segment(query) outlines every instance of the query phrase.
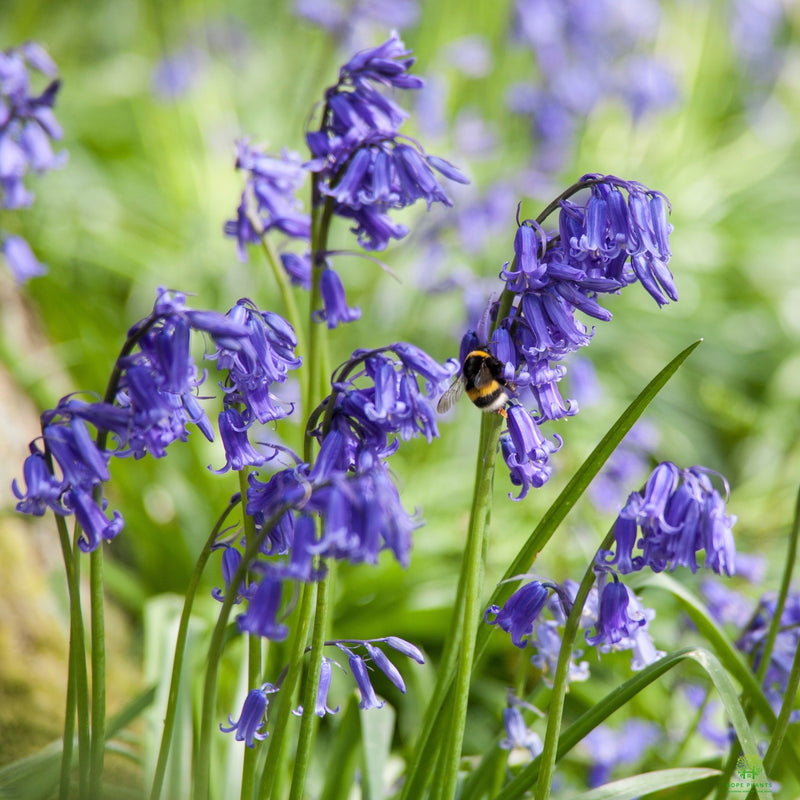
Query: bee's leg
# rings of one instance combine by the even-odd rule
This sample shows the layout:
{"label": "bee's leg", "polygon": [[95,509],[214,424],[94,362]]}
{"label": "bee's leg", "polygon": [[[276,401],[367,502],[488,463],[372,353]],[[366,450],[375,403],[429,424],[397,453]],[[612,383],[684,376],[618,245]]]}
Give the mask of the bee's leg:
{"label": "bee's leg", "polygon": [[508,418],[508,415],[506,410],[504,406],[503,408],[498,409],[497,413],[499,414],[506,419]]}

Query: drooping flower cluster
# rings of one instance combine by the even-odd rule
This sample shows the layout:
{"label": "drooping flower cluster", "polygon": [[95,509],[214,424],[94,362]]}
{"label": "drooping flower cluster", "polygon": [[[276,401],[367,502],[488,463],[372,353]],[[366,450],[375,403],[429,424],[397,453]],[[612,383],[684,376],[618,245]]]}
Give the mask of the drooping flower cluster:
{"label": "drooping flower cluster", "polygon": [[[593,634],[586,636],[587,643],[604,651],[630,649],[634,651],[633,669],[640,669],[662,655],[656,650],[647,632],[647,626],[655,612],[644,608],[635,594],[618,577],[647,567],[655,572],[687,565],[693,572],[697,569],[696,552],[705,550],[705,568],[729,575],[734,573],[735,551],[731,530],[736,518],[726,514],[725,503],[713,487],[707,470],[698,466],[683,470],[665,461],[652,472],[642,493],[633,492],[617,517],[614,527],[615,551],[598,551],[594,567],[597,579]],[[642,550],[641,555],[633,555],[635,546]]]}
{"label": "drooping flower cluster", "polygon": [[[247,257],[246,244],[259,243],[264,235],[273,230],[279,231],[290,238],[309,242],[311,218],[300,210],[302,205],[296,197],[296,193],[306,179],[307,171],[299,154],[284,150],[279,157],[271,156],[250,145],[246,138],[236,142],[237,151],[236,168],[246,173],[247,177],[238,208],[236,219],[226,222],[224,229],[226,234],[237,239],[237,250],[240,260],[245,261]],[[289,272],[294,282],[304,286],[310,279],[306,275]]]}
{"label": "drooping flower cluster", "polygon": [[[409,564],[412,531],[421,523],[404,510],[385,460],[397,449],[400,441],[423,435],[428,441],[438,434],[432,400],[455,372],[455,362],[441,365],[417,347],[403,342],[375,350],[358,351],[333,374],[331,394],[311,416],[308,433],[320,442],[320,449],[313,466],[284,448],[295,464],[273,473],[265,482],[257,473],[250,474],[246,508],[264,539],[259,558],[251,567],[251,581],[237,593],[247,601],[247,610],[237,618],[240,629],[278,640],[284,638],[288,630],[279,621],[285,581],[315,581],[321,576],[315,560],[331,558],[355,563],[377,563],[381,551],[389,550],[403,567]],[[230,584],[240,557],[235,543],[225,548],[224,567],[225,592],[231,591]]]}
{"label": "drooping flower cluster", "polygon": [[[360,698],[359,708],[363,710],[382,707],[385,702],[379,699],[370,677],[370,665],[376,667],[398,690],[405,693],[405,683],[400,672],[379,645],[383,645],[410,658],[420,664],[424,664],[424,656],[416,646],[398,636],[388,636],[379,639],[359,640],[344,639],[324,642],[325,647],[335,647],[348,657],[347,669],[335,660],[323,655],[315,700],[314,713],[320,717],[338,712],[340,707],[331,708],[328,704],[334,666],[350,673],[359,692]],[[220,730],[227,733],[234,732],[236,741],[244,741],[248,747],[254,747],[254,740],[264,740],[268,734],[261,731],[267,720],[268,700],[267,696],[280,690],[285,671],[275,684],[267,683],[250,691],[245,700],[238,722],[230,714],[228,726],[220,725]],[[300,706],[291,713],[302,715],[304,707]],[[364,655],[358,653],[358,649],[364,650]]]}
{"label": "drooping flower cluster", "polygon": [[[40,44],[28,42],[21,46],[0,52],[0,210],[28,208],[35,198],[24,182],[30,172],[42,173],[63,165],[66,160],[66,152],[54,154],[51,142],[62,138],[62,130],[52,111],[60,85],[57,66]],[[21,236],[7,233],[0,229],[3,256],[18,283],[22,283],[32,277],[43,274],[47,269],[37,259],[27,241]],[[33,95],[31,87],[31,70],[43,74],[50,81],[41,93]]]}
{"label": "drooping flower cluster", "polygon": [[[724,500],[712,485],[708,470],[701,467],[679,468],[670,462],[663,462],[653,470],[642,493],[632,492],[618,516],[614,528],[616,551],[601,554],[602,562],[624,575],[647,567],[656,572],[683,566],[695,572],[698,567],[695,553],[705,550],[704,567],[718,574],[734,575],[736,551],[731,529],[737,518],[727,514]],[[641,550],[641,555],[633,555],[635,546]]]}
{"label": "drooping flower cluster", "polygon": [[298,154],[284,151],[279,158],[265,155],[244,140],[239,142],[236,167],[248,174],[235,219],[226,222],[225,233],[237,239],[239,257],[246,258],[246,245],[260,241],[270,230],[277,230],[300,244],[300,253],[288,248],[279,257],[293,284],[310,287],[313,257],[315,267],[321,269],[321,292],[324,308],[314,317],[332,327],[358,318],[360,312],[347,306],[341,279],[331,266],[328,252],[311,253],[310,217],[302,212],[296,194],[307,173],[312,175],[312,202],[321,214],[323,204],[333,214],[350,220],[360,245],[369,250],[383,250],[390,240],[405,237],[409,228],[393,221],[387,212],[424,200],[429,208],[435,202],[452,205],[435,174],[439,173],[452,180],[464,183],[467,179],[452,165],[442,159],[425,154],[420,145],[398,132],[407,115],[393,100],[382,94],[378,87],[405,90],[422,87],[422,79],[408,73],[415,60],[395,33],[391,38],[379,46],[357,53],[341,68],[338,82],[326,90],[319,128],[305,134],[312,158],[304,163]]}
{"label": "drooping flower cluster", "polygon": [[[514,485],[521,487],[517,499],[522,499],[531,487],[541,487],[550,477],[549,456],[559,448],[562,440],[549,441],[538,432],[538,425],[578,413],[576,401],[563,399],[557,386],[567,369],[560,361],[591,342],[593,331],[575,316],[578,311],[598,320],[610,320],[612,314],[598,303],[598,295],[618,292],[623,288],[638,281],[660,306],[678,297],[668,265],[670,256],[669,241],[668,202],[662,194],[635,182],[589,173],[563,194],[555,206],[560,210],[558,231],[546,231],[538,220],[527,220],[518,226],[514,243],[514,260],[505,264],[499,276],[506,282],[505,297],[511,296],[511,310],[504,319],[496,319],[500,301],[492,302],[476,333],[469,332],[462,341],[462,354],[487,343],[492,354],[504,364],[503,379],[519,388],[519,400],[534,409],[532,415],[516,403],[508,409],[508,432],[501,437],[501,448]],[[488,332],[492,314],[496,322],[490,338]],[[582,189],[587,196],[581,201],[574,199]]]}
{"label": "drooping flower cluster", "polygon": [[[206,373],[198,369],[191,352],[191,332],[205,332],[217,345],[216,364],[226,371],[225,408],[220,418],[220,429],[227,456],[227,466],[248,463],[263,463],[265,458],[251,447],[246,452],[246,429],[254,421],[272,420],[287,413],[272,404],[268,386],[286,379],[287,370],[299,365],[293,354],[294,338],[290,325],[276,315],[259,311],[248,301],[241,301],[227,315],[187,308],[184,295],[160,289],[152,314],[132,327],[115,369],[107,400],[88,403],[68,395],[55,408],[42,414],[43,453],[34,440],[24,466],[25,492],[15,481],[12,488],[19,501],[17,511],[41,516],[48,509],[62,515],[74,513],[83,531],[79,544],[84,551],[92,551],[104,540],[112,539],[122,528],[122,516],[116,511],[110,522],[104,513],[105,504],[96,500],[102,483],[110,479],[108,467],[111,456],[140,458],[148,454],[160,459],[175,440],[186,440],[192,423],[211,441],[214,431],[196,395]],[[98,435],[93,438],[88,425],[94,426]]]}
{"label": "drooping flower cluster", "polygon": [[341,68],[338,83],[325,91],[325,105],[319,130],[307,133],[307,142],[313,155],[319,162],[316,167],[320,194],[333,199],[335,214],[351,219],[360,244],[368,250],[383,250],[391,238],[403,238],[409,229],[392,222],[387,212],[393,208],[403,208],[423,198],[429,207],[435,202],[452,205],[435,175],[434,170],[451,180],[466,182],[465,178],[454,166],[439,158],[426,155],[419,145],[399,135],[399,128],[408,115],[399,106],[378,91],[379,85],[404,90],[420,88],[423,84],[420,78],[408,73],[415,60],[394,32],[390,39],[377,47],[359,52]]}
{"label": "drooping flower cluster", "polygon": [[[578,584],[568,579],[562,586],[551,582],[535,580],[520,587],[506,602],[502,608],[493,604],[488,608],[484,617],[487,624],[496,625],[511,635],[513,644],[522,649],[530,647],[536,651],[531,660],[546,681],[555,671],[562,644],[560,629],[565,623],[578,589]],[[664,655],[656,649],[646,628],[656,613],[651,609],[646,609],[636,595],[615,579],[609,593],[605,575],[601,574],[600,583],[606,586],[592,586],[582,612],[579,628],[586,631],[586,643],[603,653],[630,650],[632,654],[631,668],[638,671]],[[589,666],[587,661],[577,662],[583,651],[575,650],[569,668],[568,681],[586,681],[589,676]],[[547,608],[550,618],[546,618],[541,614]],[[588,629],[594,627],[596,632],[591,636]],[[554,597],[549,597],[549,590],[555,591]]]}
{"label": "drooping flower cluster", "polygon": [[[515,646],[524,649],[530,647],[536,651],[530,660],[540,671],[545,681],[554,673],[561,646],[561,636],[559,630],[566,620],[563,605],[571,602],[566,585],[562,587],[552,582],[535,580],[523,585],[513,593],[502,607],[493,604],[485,611],[484,620],[487,624],[496,625],[510,635]],[[575,661],[582,655],[581,651],[574,651],[570,663],[568,677],[569,681],[583,681],[589,678],[588,663]],[[550,619],[543,618],[542,613],[546,608],[549,612]],[[551,590],[554,594],[550,597]]]}
{"label": "drooping flower cluster", "polygon": [[[734,574],[736,555],[731,530],[736,518],[727,514],[724,501],[711,483],[708,470],[697,466],[682,470],[669,462],[663,462],[653,471],[642,493],[633,492],[619,514],[614,527],[615,551],[599,550],[595,561],[596,585],[592,587],[581,617],[580,628],[595,628],[586,634],[586,643],[603,653],[622,650],[632,650],[632,669],[639,670],[662,656],[656,649],[647,629],[656,612],[644,607],[636,595],[618,577],[648,567],[656,572],[681,566],[697,569],[696,552],[705,550],[705,567],[717,573]],[[532,581],[519,588],[501,608],[493,605],[486,611],[485,620],[509,633],[515,646],[522,648],[532,646],[538,650],[533,662],[544,672],[554,668],[562,642],[556,628],[564,619],[577,593],[577,583],[565,581],[563,588],[550,582]],[[559,602],[548,604],[556,620],[542,620],[540,614],[548,603],[550,589],[556,592]],[[571,664],[570,680],[585,679],[589,672]],[[643,553],[633,556],[633,549],[638,546]]]}
{"label": "drooping flower cluster", "polygon": [[271,388],[286,381],[290,370],[298,368],[303,360],[294,353],[297,342],[294,330],[288,322],[275,312],[261,311],[249,299],[242,299],[227,313],[227,319],[248,331],[247,337],[231,344],[221,343],[216,353],[209,357],[228,376],[221,386],[224,394],[223,409],[219,418],[219,428],[226,454],[226,463],[220,471],[224,472],[231,468],[239,470],[246,466],[259,466],[267,460],[267,455],[255,450],[248,438],[248,429],[256,423],[267,423],[289,416],[294,406],[278,401]]}

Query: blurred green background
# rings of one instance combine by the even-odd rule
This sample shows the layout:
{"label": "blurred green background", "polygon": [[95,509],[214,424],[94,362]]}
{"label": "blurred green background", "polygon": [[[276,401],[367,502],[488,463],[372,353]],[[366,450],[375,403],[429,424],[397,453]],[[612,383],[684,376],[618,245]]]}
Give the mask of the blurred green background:
{"label": "blurred green background", "polygon": [[[661,309],[637,286],[608,301],[614,320],[598,324],[593,344],[582,353],[595,368],[598,392],[583,397],[567,375],[563,394],[581,401],[581,414],[548,428],[565,439],[550,484],[513,504],[504,465],[499,466],[486,584],[490,588],[558,491],[630,399],[678,351],[701,336],[704,342],[646,414],[660,439],[652,457],[717,469],[730,480],[738,547],[769,556],[766,586],[776,587],[800,466],[800,285],[797,254],[800,250],[800,61],[797,2],[771,3],[779,11],[765,64],[747,59],[731,32],[738,3],[676,0],[659,4],[648,37],[629,49],[663,64],[675,87],[672,101],[635,119],[610,85],[564,136],[562,162],[548,172],[533,167],[540,152],[530,119],[507,110],[509,91],[518,80],[540,86],[545,72],[529,46],[510,35],[518,27],[512,3],[429,1],[400,33],[418,59],[414,69],[442,93],[436,110],[412,111],[407,132],[469,173],[473,186],[453,193],[455,209],[410,209],[402,218],[418,232],[381,254],[401,283],[360,258],[337,260],[350,300],[363,310],[363,319],[331,333],[332,360],[337,364],[354,349],[408,339],[441,359],[454,355],[476,300],[499,288],[496,273],[512,253],[515,203],[531,218],[564,187],[588,171],[615,174],[663,191],[673,203],[672,267],[681,300]],[[35,207],[2,220],[4,229],[25,235],[50,272],[18,290],[5,270],[0,277],[4,473],[6,483],[20,474],[28,440],[37,435],[36,415],[71,390],[101,391],[129,325],[148,313],[159,284],[191,293],[193,307],[225,310],[244,295],[266,308],[283,311],[267,266],[254,249],[243,265],[221,227],[234,213],[242,181],[233,168],[235,139],[244,135],[273,149],[304,150],[304,123],[351,48],[385,40],[392,24],[364,22],[335,36],[297,15],[289,2],[178,2],[1,0],[0,49],[31,38],[44,44],[60,68],[63,85],[56,108],[70,160],[63,169],[34,180]],[[421,508],[426,524],[416,532],[412,565],[406,573],[387,558],[378,569],[342,569],[335,624],[340,636],[402,635],[436,656],[448,621],[471,495],[479,413],[465,401],[442,427],[439,441],[405,444],[391,462],[407,509]],[[174,444],[167,459],[115,462],[109,500],[126,516],[126,530],[106,549],[108,588],[121,632],[112,663],[112,712],[141,681],[142,611],[149,597],[184,590],[199,547],[237,483],[234,475],[214,476],[206,467],[222,464],[221,448],[193,434],[188,445]],[[0,764],[26,754],[59,734],[63,693],[59,668],[66,640],[66,600],[52,523],[17,519],[9,491],[2,502],[3,618],[0,641]],[[554,580],[579,576],[614,514],[598,511],[586,497],[535,566]],[[498,636],[476,702],[466,746],[477,750],[498,730],[498,712],[517,654]],[[504,224],[475,221],[465,231],[486,240],[467,246],[455,223],[460,213],[499,184],[511,199]],[[658,647],[674,648],[680,623],[670,605],[662,604],[655,626]],[[612,658],[597,667],[598,680],[576,689],[576,706],[607,690]],[[356,247],[341,220],[333,238],[339,247]],[[298,442],[298,429],[288,424],[279,432],[290,445]],[[635,16],[646,6],[620,2],[620,10]],[[414,700],[401,723],[413,734]],[[41,666],[35,671],[20,668],[20,654]],[[644,716],[668,701],[663,691]],[[207,586],[219,584],[215,564]],[[621,80],[639,77],[631,65]]]}

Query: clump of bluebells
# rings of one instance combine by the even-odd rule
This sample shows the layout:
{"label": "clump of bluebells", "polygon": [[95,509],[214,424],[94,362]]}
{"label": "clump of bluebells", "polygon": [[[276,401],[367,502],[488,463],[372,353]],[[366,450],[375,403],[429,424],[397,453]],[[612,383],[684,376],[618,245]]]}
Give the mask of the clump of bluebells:
{"label": "clump of bluebells", "polygon": [[[313,292],[307,321],[315,347],[298,354],[299,326],[242,298],[226,314],[191,309],[181,293],[159,289],[153,312],[130,329],[102,400],[68,396],[42,415],[42,435],[32,442],[24,467],[25,486],[13,484],[19,512],[40,516],[52,510],[60,520],[74,514],[80,551],[93,552],[119,534],[124,524],[119,510],[109,513],[102,495],[113,457],[162,458],[195,427],[211,442],[218,430],[226,459],[213,472],[239,471],[241,491],[230,501],[244,510],[241,527],[213,531],[199,564],[213,551],[221,552],[221,581],[211,595],[222,604],[207,658],[203,714],[194,778],[198,798],[208,796],[209,732],[219,728],[250,748],[283,726],[291,711],[302,717],[294,794],[302,794],[307,764],[299,756],[312,737],[311,721],[339,711],[328,702],[335,668],[350,675],[363,711],[383,706],[372,679],[378,672],[402,693],[407,688],[393,657],[398,654],[423,664],[421,649],[397,636],[366,639],[324,639],[327,608],[307,603],[301,625],[291,627],[297,596],[320,599],[334,562],[375,565],[386,551],[404,568],[410,565],[413,533],[422,517],[404,508],[388,462],[403,442],[422,436],[428,443],[439,434],[434,402],[458,371],[458,361],[439,362],[407,341],[356,351],[330,374],[319,345],[325,329],[358,319],[360,311],[349,306],[327,242],[332,220],[342,218],[365,250],[380,251],[409,232],[390,213],[418,202],[451,204],[438,176],[462,183],[460,171],[399,132],[407,114],[381,91],[418,89],[422,80],[408,72],[415,61],[396,34],[379,46],[356,54],[341,68],[338,81],[325,91],[316,129],[307,131],[308,159],[287,150],[274,157],[243,140],[237,143],[237,167],[246,175],[236,216],[224,225],[244,260],[249,243],[262,243],[285,289],[287,281]],[[486,346],[502,365],[502,379],[513,396],[505,412],[508,430],[482,446],[500,449],[521,498],[550,479],[550,456],[562,446],[561,437],[546,438],[539,426],[578,413],[577,403],[560,397],[565,357],[590,343],[594,331],[575,315],[611,319],[599,298],[639,282],[660,307],[678,298],[669,263],[669,204],[664,195],[637,182],[591,173],[570,187],[536,220],[517,221],[513,260],[502,266],[503,295],[490,303],[478,329],[462,338],[461,355]],[[555,696],[570,682],[589,679],[589,665],[571,645],[575,630],[584,630],[585,643],[599,652],[631,651],[634,671],[662,657],[647,630],[654,614],[620,578],[635,571],[701,567],[730,576],[734,571],[733,523],[708,469],[681,469],[667,462],[656,467],[642,491],[630,494],[613,527],[613,550],[600,549],[582,584],[534,579],[523,584],[504,604],[488,607],[483,619],[508,633],[516,647],[535,651],[531,660]],[[217,726],[214,694],[217,666],[228,632],[228,613],[236,606],[235,630],[250,636],[249,689],[237,718]],[[477,487],[457,604],[465,629],[478,622],[481,599],[466,588],[479,584],[488,514],[475,515],[481,499]],[[282,443],[260,441],[258,431],[298,412],[298,405],[279,398],[278,387],[304,368],[308,373],[302,453]],[[533,707],[511,695],[503,715],[502,749],[520,750],[552,770],[556,752],[527,727],[521,709]],[[192,356],[192,337],[199,332],[210,344],[204,359],[217,365],[222,408],[214,429],[199,391],[208,376]],[[288,665],[278,676],[261,674],[261,639],[282,643],[295,630]],[[455,786],[462,742],[449,734],[442,743],[444,787]],[[456,718],[470,687],[459,682],[450,699],[433,697],[430,714]],[[780,641],[767,682],[775,688],[787,680],[787,659],[797,637]],[[757,615],[741,638],[741,648],[758,656],[766,622]],[[460,641],[454,631],[453,659],[461,675],[472,670],[472,641]],[[168,709],[158,769],[165,767],[175,706]],[[34,109],[50,109],[55,88],[33,102]],[[296,194],[308,178],[311,188],[307,212]],[[300,707],[292,694],[307,663]],[[559,211],[556,231],[543,227],[551,212]],[[785,610],[786,625],[796,626],[796,608]],[[4,192],[20,193],[20,181],[2,184]],[[46,72],[37,50],[24,56]],[[156,769],[154,799],[162,786]],[[267,718],[275,701],[278,721]],[[70,579],[78,579],[65,554]],[[2,168],[9,163],[6,137]],[[603,761],[606,774],[617,756]],[[188,627],[189,599],[182,620]]]}
{"label": "clump of bluebells", "polygon": [[245,260],[247,244],[258,243],[273,229],[285,235],[288,247],[280,252],[280,260],[293,284],[311,288],[312,266],[321,270],[320,283],[324,308],[317,313],[331,327],[360,318],[360,312],[347,306],[342,281],[329,262],[333,254],[312,241],[310,216],[303,212],[296,193],[308,175],[311,179],[311,209],[321,209],[322,221],[334,216],[346,219],[364,250],[383,251],[391,240],[406,237],[409,227],[393,221],[388,213],[424,199],[429,209],[433,202],[452,205],[436,174],[463,184],[467,179],[449,161],[427,154],[419,143],[399,132],[408,114],[379,89],[412,90],[423,87],[422,79],[408,72],[415,61],[395,32],[384,44],[358,53],[341,68],[338,82],[325,90],[318,128],[305,133],[311,157],[304,161],[298,153],[283,151],[280,156],[266,155],[245,140],[239,141],[236,165],[247,176],[235,219],[226,222],[225,233],[236,238],[239,257]]}
{"label": "clump of bluebells", "polygon": [[[560,196],[538,219],[521,221],[514,238],[514,260],[505,264],[499,275],[506,285],[500,299],[491,303],[477,330],[466,333],[461,344],[461,356],[485,344],[504,366],[503,379],[518,389],[517,401],[507,409],[508,431],[501,436],[500,445],[513,485],[519,487],[518,501],[526,496],[531,487],[540,488],[551,476],[550,456],[562,446],[561,436],[544,437],[540,425],[577,414],[577,402],[563,399],[557,385],[567,372],[562,359],[591,343],[594,331],[577,317],[578,312],[600,321],[610,321],[612,314],[598,302],[602,294],[614,294],[638,282],[660,306],[679,298],[668,264],[670,259],[668,211],[670,207],[665,196],[638,183],[607,175],[587,174]],[[552,210],[558,209],[558,230],[546,230],[543,224]]]}
{"label": "clump of bluebells", "polygon": [[[599,549],[594,564],[596,580],[581,611],[579,629],[586,629],[585,642],[602,653],[632,650],[631,668],[639,671],[665,654],[654,646],[647,627],[656,613],[644,607],[637,596],[619,577],[647,568],[655,572],[685,566],[695,572],[698,567],[696,553],[705,551],[704,567],[718,574],[733,575],[736,554],[731,530],[736,518],[726,512],[725,502],[710,481],[709,470],[698,467],[683,469],[665,461],[653,470],[642,492],[634,492],[620,511],[613,527],[614,551]],[[577,593],[577,584],[567,580],[562,587],[551,582],[535,580],[519,588],[501,608],[493,604],[486,612],[486,621],[508,632],[517,648],[534,647],[537,651],[532,661],[544,673],[554,667],[562,646],[557,627],[565,622]],[[585,680],[588,676],[588,663],[570,666],[569,680]],[[544,620],[540,615],[547,605],[551,610],[554,620]],[[547,604],[550,591],[555,592],[560,602]],[[632,554],[637,547],[642,554]]]}
{"label": "clump of bluebells", "polygon": [[[54,115],[53,108],[60,86],[57,66],[42,46],[34,41],[0,52],[0,211],[12,211],[30,207],[35,196],[25,183],[30,173],[43,173],[61,166],[66,162],[66,152],[54,153],[51,143],[62,138],[62,130]],[[7,232],[0,226],[0,244],[5,261],[18,283],[23,283],[31,278],[46,273],[46,267],[38,261],[29,244],[22,236]],[[41,92],[34,94],[31,84],[34,72],[40,73],[49,81]]]}
{"label": "clump of bluebells", "polygon": [[[258,312],[249,300],[241,300],[228,314],[187,308],[184,295],[161,288],[151,314],[132,327],[114,368],[104,399],[90,402],[69,395],[42,415],[42,451],[38,439],[32,442],[24,467],[25,491],[14,481],[18,512],[41,516],[49,509],[62,516],[74,513],[82,531],[79,545],[86,553],[95,550],[102,541],[114,538],[123,527],[122,516],[115,511],[110,521],[104,514],[104,505],[95,499],[102,485],[110,479],[109,464],[111,457],[164,458],[171,443],[188,439],[190,426],[196,426],[210,442],[214,439],[214,431],[197,393],[207,374],[195,364],[190,345],[192,332],[206,334],[218,348],[213,357],[226,372],[226,402],[241,400],[242,364],[247,363],[250,396],[267,398],[271,384],[285,382],[288,370],[299,364],[292,351],[293,334],[287,322],[275,323],[275,316]],[[229,460],[242,459],[241,448],[231,447],[241,440],[225,431],[225,410],[219,419]],[[259,412],[256,403],[251,416],[238,415],[241,436]],[[276,336],[266,320],[270,320],[285,338]],[[88,425],[96,430],[93,438]]]}

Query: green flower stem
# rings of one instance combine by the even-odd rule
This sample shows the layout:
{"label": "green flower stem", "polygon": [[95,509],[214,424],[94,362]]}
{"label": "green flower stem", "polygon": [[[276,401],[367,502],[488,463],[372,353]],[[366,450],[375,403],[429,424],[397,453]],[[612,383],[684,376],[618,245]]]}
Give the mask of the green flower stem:
{"label": "green flower stem", "polygon": [[[77,706],[78,723],[79,775],[80,797],[85,799],[88,795],[90,763],[90,710],[85,637],[80,597],[79,559],[74,557],[64,516],[55,516],[66,572],[70,611],[70,629],[68,695],[60,779],[60,798],[67,798],[69,791],[72,757],[75,710]],[[69,695],[73,691],[74,703],[70,708]]]}
{"label": "green flower stem", "polygon": [[202,575],[211,553],[213,545],[227,518],[239,501],[234,498],[219,518],[205,544],[195,565],[186,593],[177,633],[170,684],[161,741],[149,800],[159,800],[164,780],[173,732],[185,651],[185,647],[193,604]]}
{"label": "green flower stem", "polygon": [[[562,718],[565,697],[568,686],[568,677],[574,641],[578,631],[584,606],[595,579],[593,558],[582,580],[566,622],[554,678],[548,713],[546,732],[542,751],[539,762],[539,772],[535,796],[535,800],[548,800],[556,764],[558,740]],[[608,550],[614,542],[613,526],[599,546],[599,550]]]}
{"label": "green flower stem", "polygon": [[258,796],[260,800],[266,800],[271,797],[283,797],[282,784],[284,777],[285,754],[288,747],[286,732],[287,723],[292,709],[294,692],[297,686],[302,666],[302,661],[315,605],[317,589],[315,581],[303,585],[300,608],[291,646],[289,664],[278,698],[277,710],[273,716],[274,726],[271,732],[267,758],[262,775]]}
{"label": "green flower stem", "polygon": [[[262,640],[260,636],[250,635],[248,639],[248,686],[252,688],[261,684],[262,665],[261,660]],[[244,753],[242,779],[240,797],[244,800],[252,800],[255,786],[255,770],[257,755],[255,748],[246,748]],[[255,519],[246,513],[246,502],[242,502],[242,522],[245,535],[245,542],[250,543],[256,538]],[[248,479],[249,469],[246,468],[238,471],[241,498],[247,498]]]}
{"label": "green flower stem", "polygon": [[481,425],[481,432],[475,483],[463,568],[465,577],[463,602],[463,626],[458,654],[450,726],[441,757],[444,764],[441,786],[441,795],[445,798],[454,798],[465,725],[476,636],[481,616],[480,609],[487,539],[491,510],[494,469],[502,420],[498,414],[483,414]]}
{"label": "green flower stem", "polygon": [[91,798],[102,798],[102,790],[105,744],[106,677],[105,627],[104,620],[103,547],[97,547],[90,555],[91,644],[92,684],[91,703],[92,736],[91,743],[91,770],[89,790]]}
{"label": "green flower stem", "polygon": [[76,675],[78,654],[75,640],[71,631],[70,636],[68,662],[68,670],[67,693],[65,707],[65,717],[59,783],[59,800],[68,800],[70,788],[72,759],[74,745],[77,685]]}
{"label": "green flower stem", "polygon": [[800,533],[800,491],[798,491],[793,522],[789,539],[783,574],[775,609],[770,625],[762,654],[757,676],[759,684],[763,686],[766,674],[771,658],[776,638],[781,626],[781,620],[790,588],[793,572],[797,558],[798,537]]}
{"label": "green flower stem", "polygon": [[313,743],[318,721],[315,713],[316,693],[322,662],[323,648],[327,633],[327,623],[333,602],[333,589],[335,585],[335,562],[330,562],[328,574],[318,583],[315,613],[311,644],[310,659],[307,667],[305,683],[301,690],[301,703],[303,710],[290,794],[290,800],[303,800],[305,782],[313,748]]}
{"label": "green flower stem", "polygon": [[[323,365],[327,360],[327,325],[314,322],[314,313],[323,307],[320,285],[321,274],[325,267],[324,256],[321,256],[327,246],[327,242],[333,211],[333,199],[327,197],[320,213],[312,213],[312,240],[311,244],[312,284],[309,305],[309,341],[308,358],[309,380],[309,394],[303,397],[303,402],[309,411],[317,407],[327,393],[325,389],[328,376],[323,370]],[[304,454],[304,460],[309,461],[308,454]]]}

